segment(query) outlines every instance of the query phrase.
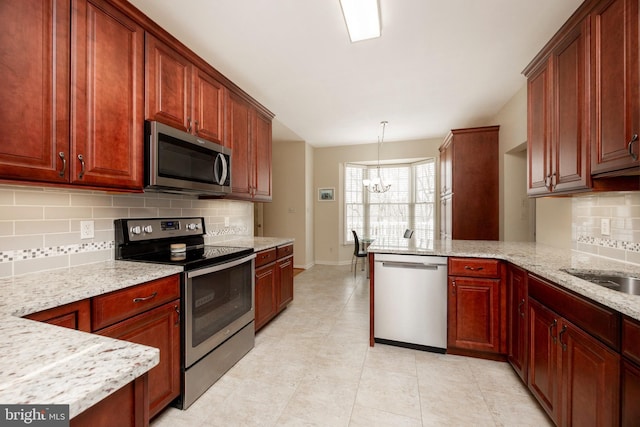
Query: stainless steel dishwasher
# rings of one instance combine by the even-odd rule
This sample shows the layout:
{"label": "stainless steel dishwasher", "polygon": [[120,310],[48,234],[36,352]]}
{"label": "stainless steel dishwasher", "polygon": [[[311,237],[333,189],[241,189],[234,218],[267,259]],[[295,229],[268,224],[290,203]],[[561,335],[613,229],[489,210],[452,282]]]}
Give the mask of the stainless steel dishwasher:
{"label": "stainless steel dishwasher", "polygon": [[444,353],[447,345],[447,258],[435,256],[405,255],[376,253],[374,267],[374,334],[375,342]]}

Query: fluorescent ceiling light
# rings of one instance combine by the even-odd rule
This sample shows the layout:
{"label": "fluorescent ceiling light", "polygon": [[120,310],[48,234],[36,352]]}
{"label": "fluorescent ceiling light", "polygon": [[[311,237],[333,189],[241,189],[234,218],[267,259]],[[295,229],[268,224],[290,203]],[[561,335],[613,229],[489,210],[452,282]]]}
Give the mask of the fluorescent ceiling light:
{"label": "fluorescent ceiling light", "polygon": [[341,6],[347,27],[350,36],[351,42],[355,42],[368,39],[380,37],[381,32],[378,0],[340,0]]}

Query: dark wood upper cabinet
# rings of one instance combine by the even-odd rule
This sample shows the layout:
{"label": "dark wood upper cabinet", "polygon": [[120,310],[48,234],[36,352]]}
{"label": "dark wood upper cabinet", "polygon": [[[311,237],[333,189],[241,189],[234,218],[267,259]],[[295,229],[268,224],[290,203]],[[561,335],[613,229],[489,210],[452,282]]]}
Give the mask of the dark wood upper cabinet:
{"label": "dark wood upper cabinet", "polygon": [[591,186],[588,131],[589,117],[589,107],[587,87],[589,44],[589,21],[586,20],[577,26],[555,45],[548,56],[527,71],[528,87],[528,194],[533,196],[546,195],[550,193],[564,193],[588,190]]}
{"label": "dark wood upper cabinet", "polygon": [[146,37],[146,64],[145,68],[146,86],[145,118],[149,120],[155,120],[214,142],[222,144],[224,128],[224,115],[225,89],[221,82],[195,64],[188,57],[190,53],[177,50],[147,32]]}
{"label": "dark wood upper cabinet", "polygon": [[0,43],[3,54],[0,60],[4,82],[0,89],[3,101],[0,110],[6,130],[0,145],[0,177],[35,182],[45,182],[131,190],[142,190],[143,74],[143,29],[104,0],[56,0],[39,2],[3,1],[0,7],[0,18],[3,28]]}
{"label": "dark wood upper cabinet", "polygon": [[141,189],[143,184],[143,145],[144,49],[144,32],[141,26],[103,0],[74,0],[72,17],[71,98],[71,153],[73,157],[70,162],[71,182],[75,184],[122,188]]}
{"label": "dark wood upper cabinet", "polygon": [[70,63],[69,56],[70,34],[70,0],[28,1],[17,0],[0,2],[0,52],[0,73],[2,77],[0,88],[0,115],[4,124],[0,144],[0,176],[3,178],[53,182],[68,182],[69,168],[65,168],[59,153],[69,162],[69,112]]}
{"label": "dark wood upper cabinet", "polygon": [[226,106],[227,125],[226,125],[227,133],[224,144],[232,149],[232,198],[260,201],[272,201],[272,117],[263,113],[251,104],[243,97],[228,90]]}
{"label": "dark wood upper cabinet", "polygon": [[637,139],[640,134],[640,82],[638,54],[639,47],[638,40],[640,35],[638,25],[638,0],[605,0],[599,2],[591,14],[592,66],[592,91],[595,102],[592,131],[593,136],[591,169],[593,174],[613,173],[630,169],[637,171],[640,164],[640,143]]}
{"label": "dark wood upper cabinet", "polygon": [[441,194],[442,213],[441,218],[441,239],[480,240],[499,240],[498,154],[499,126],[484,127],[452,130],[440,147],[440,160],[442,187],[447,187],[445,193]]}

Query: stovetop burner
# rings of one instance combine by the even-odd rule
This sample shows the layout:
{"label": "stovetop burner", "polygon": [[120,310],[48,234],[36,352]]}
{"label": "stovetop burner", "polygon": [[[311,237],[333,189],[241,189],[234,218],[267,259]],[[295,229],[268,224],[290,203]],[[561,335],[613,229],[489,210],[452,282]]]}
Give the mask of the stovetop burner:
{"label": "stovetop burner", "polygon": [[[135,219],[119,219],[114,222],[116,247],[116,259],[131,261],[176,265],[183,266],[185,270],[214,265],[245,256],[253,253],[253,248],[225,246],[204,245],[205,224],[203,217],[187,218],[157,218]],[[171,252],[171,244],[183,243],[187,250],[181,252]]]}

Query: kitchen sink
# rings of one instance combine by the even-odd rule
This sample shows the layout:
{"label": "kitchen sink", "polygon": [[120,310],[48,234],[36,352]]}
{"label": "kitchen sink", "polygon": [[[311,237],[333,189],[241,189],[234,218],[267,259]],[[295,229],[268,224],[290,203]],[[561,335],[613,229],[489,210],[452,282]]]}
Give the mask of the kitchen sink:
{"label": "kitchen sink", "polygon": [[640,278],[631,277],[609,272],[597,272],[585,270],[563,269],[563,271],[576,277],[607,288],[632,295],[640,295]]}

